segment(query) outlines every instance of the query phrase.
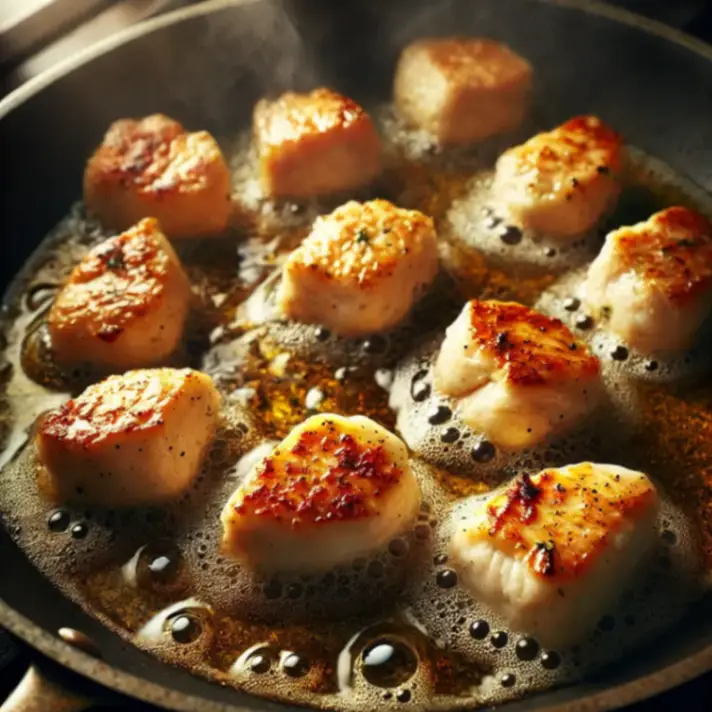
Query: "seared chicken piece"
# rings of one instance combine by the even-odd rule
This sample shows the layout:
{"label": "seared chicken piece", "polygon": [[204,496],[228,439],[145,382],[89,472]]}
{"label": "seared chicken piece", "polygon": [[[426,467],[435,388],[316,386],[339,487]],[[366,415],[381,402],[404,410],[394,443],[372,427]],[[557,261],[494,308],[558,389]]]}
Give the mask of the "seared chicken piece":
{"label": "seared chicken piece", "polygon": [[212,438],[219,415],[220,398],[209,376],[193,370],[164,368],[131,371],[121,376],[113,376],[89,387],[80,395],[51,412],[42,420],[36,441],[44,478],[51,497],[58,501],[86,502],[102,506],[124,506],[156,502],[177,497],[187,490],[198,473],[203,453]]}
{"label": "seared chicken piece", "polygon": [[169,238],[211,235],[225,230],[231,210],[231,178],[225,160],[215,139],[207,132],[186,133],[181,124],[163,115],[155,114],[140,120],[125,119],[114,122],[106,133],[103,142],[88,161],[84,176],[84,200],[89,211],[97,215],[104,225],[123,230],[145,217],[157,217]]}
{"label": "seared chicken piece", "polygon": [[162,233],[156,220],[150,217],[118,236],[106,240],[90,251],[73,271],[67,283],[57,297],[49,313],[48,325],[54,359],[65,365],[85,363],[119,371],[160,362],[172,353],[180,340],[189,306],[191,292],[188,279],[174,250]]}
{"label": "seared chicken piece", "polygon": [[297,321],[322,324],[338,334],[345,336],[359,336],[391,328],[404,318],[414,303],[431,283],[438,269],[436,238],[432,219],[417,211],[398,208],[383,199],[362,203],[350,201],[330,214],[317,218],[310,234],[289,257],[282,270],[282,281],[277,293],[277,303],[285,315]]}
{"label": "seared chicken piece", "polygon": [[532,476],[520,475],[507,488],[484,499],[472,499],[454,517],[449,553],[464,585],[474,597],[485,602],[506,619],[512,629],[535,636],[543,646],[556,647],[574,644],[591,631],[633,579],[640,564],[652,548],[655,540],[658,497],[654,486],[645,474],[617,466],[586,462],[557,469],[548,469]]}
{"label": "seared chicken piece", "polygon": [[380,171],[381,141],[369,116],[355,101],[322,87],[307,94],[287,93],[273,101],[263,99],[255,106],[253,123],[255,140],[260,164],[260,178],[264,193],[275,198],[305,198],[357,188],[370,182]]}
{"label": "seared chicken piece", "polygon": [[406,47],[401,56],[396,70],[394,90],[396,104],[400,113],[406,121],[433,134],[443,143],[464,143],[478,140],[514,129],[522,120],[528,108],[532,79],[532,68],[529,63],[506,46],[490,39],[453,37],[419,40]]}
{"label": "seared chicken piece", "polygon": [[712,308],[712,224],[700,214],[683,207],[672,207],[655,214],[646,221],[608,233],[603,249],[590,266],[583,290],[586,304],[605,318],[607,328],[637,350],[643,352],[684,349],[691,346],[700,327]]}
{"label": "seared chicken piece", "polygon": [[251,568],[275,571],[310,571],[327,569],[379,549],[411,524],[419,509],[421,491],[409,465],[407,450],[398,438],[373,421],[363,416],[344,417],[330,414],[321,414],[310,418],[292,430],[270,455],[258,463],[226,504],[221,517],[224,531],[223,548],[227,554],[242,560]]}
{"label": "seared chicken piece", "polygon": [[595,116],[583,116],[571,119],[552,131],[538,134],[523,144],[509,149],[497,160],[493,194],[512,222],[520,227],[550,236],[564,238],[580,235],[594,226],[605,211],[613,205],[620,191],[618,176],[622,161],[622,144],[620,136]]}
{"label": "seared chicken piece", "polygon": [[510,448],[530,447],[570,427],[594,407],[600,392],[600,373],[599,362],[584,343],[575,339],[567,327],[559,320],[547,317],[517,303],[471,300],[447,331],[434,367],[434,384],[438,391],[457,400],[459,416],[474,429],[481,432],[494,444]]}

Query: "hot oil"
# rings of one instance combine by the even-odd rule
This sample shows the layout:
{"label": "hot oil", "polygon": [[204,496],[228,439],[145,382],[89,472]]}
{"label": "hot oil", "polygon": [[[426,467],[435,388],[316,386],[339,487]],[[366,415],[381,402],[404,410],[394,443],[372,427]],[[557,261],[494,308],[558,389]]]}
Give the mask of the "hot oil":
{"label": "hot oil", "polygon": [[[175,361],[210,371],[225,398],[224,423],[192,491],[169,506],[112,511],[49,504],[38,490],[38,468],[32,443],[23,448],[36,416],[79,390],[96,373],[58,374],[42,341],[28,341],[27,333],[42,335],[44,314],[61,282],[88,248],[107,235],[76,210],[45,243],[10,292],[5,366],[0,369],[6,465],[0,477],[0,495],[7,527],[36,565],[70,596],[123,636],[166,660],[214,680],[275,699],[327,709],[364,710],[378,707],[425,709],[470,709],[573,680],[674,624],[695,592],[697,538],[702,536],[707,562],[712,564],[712,441],[709,388],[693,384],[680,391],[654,382],[624,393],[616,405],[622,422],[627,420],[626,402],[640,415],[625,446],[610,454],[615,461],[650,472],[666,493],[653,567],[577,649],[552,651],[512,630],[462,589],[444,550],[449,525],[465,497],[480,496],[518,472],[571,461],[581,440],[528,454],[508,463],[463,439],[464,428],[452,414],[439,413],[426,378],[413,378],[424,366],[415,360],[407,389],[436,437],[421,454],[450,465],[451,471],[411,460],[425,497],[421,512],[412,527],[382,550],[330,572],[306,576],[253,576],[221,552],[219,510],[252,464],[295,425],[313,412],[363,413],[394,430],[396,417],[388,405],[396,360],[439,333],[453,319],[465,298],[481,296],[533,303],[556,278],[553,257],[543,256],[539,273],[522,275],[505,261],[496,265],[458,239],[450,242],[447,224],[452,202],[466,199],[474,172],[486,171],[503,145],[473,152],[440,151],[426,137],[405,131],[386,106],[377,113],[391,148],[382,180],[360,197],[382,197],[432,214],[440,231],[442,261],[450,277],[439,280],[429,308],[434,319],[414,319],[395,337],[347,342],[314,326],[306,330],[269,318],[257,326],[244,317],[244,304],[271,278],[284,254],[303,238],[315,216],[333,209],[342,199],[276,205],[260,195],[246,133],[237,141],[233,161],[238,209],[233,232],[222,240],[194,240],[176,246],[194,285],[195,301],[186,339]],[[631,173],[620,205],[630,214],[656,209],[661,202],[680,201],[666,172],[640,159],[651,170]],[[601,439],[585,438],[587,456],[602,458]],[[478,221],[492,217],[478,207]],[[692,579],[690,588],[675,583]]]}
{"label": "hot oil", "polygon": [[709,446],[712,435],[712,388],[708,382],[695,388],[670,386],[661,388],[647,386],[641,389],[641,427],[636,444],[638,453],[645,453],[645,458],[666,486],[671,500],[686,512],[692,519],[702,542],[704,557],[707,562],[712,562],[712,502],[709,495],[712,484],[712,453]]}
{"label": "hot oil", "polygon": [[249,334],[241,342],[228,344],[227,348],[211,353],[205,371],[213,374],[220,387],[230,392],[232,399],[236,399],[258,415],[265,437],[281,439],[295,426],[312,414],[318,412],[329,412],[347,415],[356,414],[368,415],[389,429],[393,428],[394,416],[388,407],[387,394],[378,384],[372,370],[356,366],[337,367],[300,358],[269,338],[267,334],[258,334]]}

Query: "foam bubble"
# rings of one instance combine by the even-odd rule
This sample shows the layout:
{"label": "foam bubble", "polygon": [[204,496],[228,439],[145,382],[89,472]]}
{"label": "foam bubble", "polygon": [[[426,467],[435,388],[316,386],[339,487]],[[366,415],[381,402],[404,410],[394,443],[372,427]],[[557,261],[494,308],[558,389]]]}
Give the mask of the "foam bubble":
{"label": "foam bubble", "polygon": [[447,216],[445,231],[448,238],[484,255],[491,267],[506,269],[516,275],[525,275],[541,273],[559,273],[588,261],[595,255],[601,245],[601,234],[596,228],[578,238],[562,239],[535,233],[509,224],[492,191],[492,171],[483,171],[472,179],[466,195],[454,203]]}

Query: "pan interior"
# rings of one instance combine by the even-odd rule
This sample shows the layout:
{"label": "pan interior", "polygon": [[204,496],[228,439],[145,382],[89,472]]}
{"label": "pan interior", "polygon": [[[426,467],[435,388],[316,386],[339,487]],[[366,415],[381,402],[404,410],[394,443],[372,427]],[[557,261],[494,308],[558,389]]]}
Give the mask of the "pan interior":
{"label": "pan interior", "polygon": [[[397,605],[375,614],[349,595],[348,587],[365,585],[366,601],[389,594],[392,578],[400,575],[397,555],[379,563],[366,562],[365,572],[339,572],[351,581],[265,581],[246,583],[214,556],[217,534],[209,522],[231,488],[227,475],[241,455],[267,438],[284,435],[285,423],[258,421],[238,407],[210,458],[203,483],[189,499],[168,512],[144,511],[129,514],[68,509],[69,526],[56,536],[47,533],[50,508],[36,495],[32,446],[24,448],[2,472],[3,509],[11,532],[32,559],[63,591],[121,634],[143,646],[165,659],[253,693],[331,708],[385,704],[452,708],[519,697],[525,689],[545,688],[592,672],[594,655],[570,653],[555,675],[542,672],[543,664],[525,665],[516,657],[513,635],[504,653],[449,645],[445,654],[428,640]],[[35,401],[38,413],[80,386],[80,381],[56,382],[36,352],[22,364],[18,359],[25,334],[41,332],[43,313],[55,288],[79,254],[106,234],[85,220],[80,206],[52,233],[8,294],[9,356],[13,380],[36,368],[49,382],[49,388],[38,389],[27,380],[18,392],[26,404]],[[641,452],[662,441],[660,456],[672,463],[658,474],[674,500],[667,523],[679,542],[687,540],[688,518],[676,525],[677,504],[695,521],[695,532],[707,535],[704,511],[705,465],[711,456],[704,447],[709,384],[702,383],[681,396],[656,386],[643,396],[650,399],[650,422],[659,429],[640,445]],[[257,234],[236,234],[228,243],[187,246],[181,254],[204,295],[195,331],[185,353],[186,362],[199,366],[210,347],[205,329],[231,321],[231,309],[250,292],[249,279],[239,272],[248,244],[258,255],[267,233],[280,236],[285,249],[299,238],[313,211],[327,210],[327,205],[288,208],[288,225],[272,222]],[[347,66],[355,61],[374,62],[362,53],[335,68],[322,68],[275,5],[270,13],[258,15],[264,27],[284,33],[300,63],[280,65],[270,80],[258,61],[243,86],[246,98],[296,84],[328,83],[354,93],[376,115],[388,116],[386,79],[365,87]],[[467,177],[491,160],[486,156],[417,154],[397,159],[380,190],[393,201],[420,207],[442,220],[450,199],[462,192]],[[631,182],[627,212],[617,216],[620,222],[635,220],[639,211],[681,200],[698,205],[704,197],[676,171],[650,171],[651,163],[642,157],[640,174]],[[369,645],[382,639],[405,646],[387,685],[349,681],[355,692],[348,702],[339,691],[338,662],[351,657],[356,668]],[[454,32],[465,15],[459,4],[449,4],[434,17],[415,17],[411,26],[385,29],[384,65],[388,69],[398,47],[435,19],[442,33]],[[469,624],[487,615],[478,609],[462,612],[459,599],[447,600],[441,609],[436,599],[430,604],[444,615],[425,626],[439,631],[446,624],[450,641],[469,636]],[[140,580],[148,556],[181,560],[177,579],[133,587],[130,566]],[[479,10],[468,20],[474,32],[482,29],[516,45],[518,30],[503,30],[512,20],[506,11]],[[243,115],[225,130],[223,117],[213,119],[226,151],[233,154],[238,177],[244,164],[240,150],[247,115]],[[179,645],[165,636],[164,620],[184,613],[198,622],[196,637]],[[700,426],[700,445],[681,462],[678,450],[666,450],[664,443],[678,441],[692,416]],[[542,283],[496,282],[497,294],[531,302]],[[571,103],[552,108],[541,94],[528,133],[545,128],[548,115],[564,118]],[[335,369],[299,365],[311,387],[334,388]],[[436,579],[437,537],[416,552],[425,577]],[[334,624],[333,596],[345,596],[354,615]],[[246,603],[265,612],[249,624],[227,610]],[[392,425],[376,388],[366,411]],[[286,652],[294,652],[306,666],[304,674],[291,675],[285,665]],[[12,455],[19,441],[16,419],[9,419],[7,433]],[[217,589],[241,589],[243,600],[221,601]],[[265,376],[260,356],[244,355],[257,378]],[[302,604],[305,619],[274,632]],[[209,307],[219,293],[235,298],[224,310]],[[364,381],[354,376],[353,388],[365,389],[372,363],[364,358]],[[458,481],[459,491],[478,492],[488,483]],[[439,501],[435,497],[427,519],[437,530]],[[183,573],[193,582],[214,577],[216,586],[185,584]],[[245,386],[227,375],[223,387],[230,391]],[[616,623],[624,638],[635,639],[624,627],[624,612]],[[269,669],[260,673],[254,660],[266,657]],[[297,421],[306,410],[301,403],[289,417]],[[448,302],[444,295],[434,311],[443,315]],[[71,536],[81,524],[87,525],[88,536]],[[144,625],[158,613],[160,625],[147,629]],[[678,489],[681,470],[691,486]],[[309,585],[317,589],[309,603],[304,594]],[[423,663],[412,675],[411,657]],[[210,21],[202,31],[221,33]],[[313,42],[331,42],[316,31]],[[484,290],[496,288],[484,274]],[[233,666],[240,657],[245,665],[237,672]],[[346,401],[341,407],[349,412],[354,406]],[[591,650],[602,646],[599,635]],[[641,455],[629,454],[631,465]]]}

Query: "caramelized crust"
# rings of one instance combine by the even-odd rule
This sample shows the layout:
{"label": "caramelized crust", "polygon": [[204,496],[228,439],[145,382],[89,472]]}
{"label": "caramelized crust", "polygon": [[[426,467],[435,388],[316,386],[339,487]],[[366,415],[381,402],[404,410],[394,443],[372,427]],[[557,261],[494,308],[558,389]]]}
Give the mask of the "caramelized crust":
{"label": "caramelized crust", "polygon": [[160,230],[157,221],[146,219],[117,237],[111,238],[92,249],[73,271],[68,281],[57,297],[49,313],[48,326],[54,361],[64,365],[85,363],[115,371],[158,363],[167,358],[176,348],[181,338],[190,303],[191,292],[189,281],[172,247]]}
{"label": "caramelized crust", "polygon": [[277,198],[301,199],[358,188],[372,180],[380,171],[380,139],[371,119],[365,111],[352,100],[322,87],[307,94],[287,93],[274,101],[263,99],[255,107],[253,123],[255,142],[259,159],[260,180],[264,194]]}
{"label": "caramelized crust", "polygon": [[576,174],[581,172],[603,176],[620,171],[622,140],[620,136],[595,116],[578,116],[567,121],[552,131],[538,134],[523,144],[510,149],[504,155],[516,156],[520,174],[531,174],[532,178],[530,188],[540,190],[540,184],[548,179],[559,177],[562,171],[566,171],[570,174],[569,185],[569,194],[573,195],[583,189]]}
{"label": "caramelized crust", "polygon": [[568,328],[559,320],[545,316],[518,303],[474,300],[469,302],[471,338],[471,344],[467,346],[467,351],[482,350],[494,359],[497,367],[504,370],[504,379],[516,385],[543,385],[563,379],[591,379],[599,373],[599,362],[584,343],[576,339]]}
{"label": "caramelized crust", "polygon": [[542,444],[549,438],[565,432],[595,409],[602,393],[599,363],[583,342],[577,340],[561,321],[543,315],[518,303],[473,300],[466,303],[457,319],[448,327],[433,368],[433,385],[440,393],[455,399],[459,418],[498,447],[520,449]]}
{"label": "caramelized crust", "polygon": [[317,219],[310,234],[285,262],[276,296],[277,305],[283,315],[295,321],[322,325],[341,336],[356,337],[383,331],[394,327],[405,318],[412,306],[424,293],[436,275],[438,268],[437,243],[432,220],[419,212],[401,209],[384,200],[374,200],[362,204],[352,201]]}
{"label": "caramelized crust", "polygon": [[654,214],[651,218],[632,227],[623,227],[611,234],[609,238],[616,242],[620,263],[620,272],[633,271],[649,283],[660,289],[677,305],[682,306],[709,289],[712,279],[712,226],[708,220],[698,213],[683,207],[672,207]]}
{"label": "caramelized crust", "polygon": [[370,419],[362,416],[347,417],[326,413],[312,416],[296,427],[272,451],[270,455],[255,464],[225,505],[221,515],[223,530],[222,551],[252,569],[277,572],[326,570],[378,550],[412,523],[419,509],[420,489],[409,465],[407,449],[397,437]]}
{"label": "caramelized crust", "polygon": [[79,320],[90,336],[109,342],[116,341],[128,325],[149,313],[171,288],[169,279],[180,278],[184,290],[189,290],[187,279],[168,243],[161,239],[157,220],[147,219],[122,234],[103,242],[92,250],[73,271],[67,284],[54,303],[49,316],[50,329],[55,332],[75,328]]}
{"label": "caramelized crust", "polygon": [[124,229],[142,218],[152,216],[158,218],[167,234],[173,238],[220,232],[225,228],[231,209],[229,171],[218,145],[211,135],[204,131],[187,134],[180,123],[158,113],[140,120],[124,119],[112,124],[101,144],[87,163],[84,178],[84,197],[88,208],[106,224],[118,229]]}
{"label": "caramelized crust", "polygon": [[465,143],[479,140],[514,129],[522,120],[528,108],[533,71],[529,63],[503,44],[484,38],[445,37],[421,39],[407,46],[402,52],[394,77],[394,99],[400,115],[407,123],[431,133],[442,143]]}
{"label": "caramelized crust", "polygon": [[580,578],[600,557],[613,539],[630,528],[631,522],[651,510],[657,499],[656,490],[643,473],[633,479],[623,478],[618,474],[606,472],[605,467],[586,462],[560,469],[548,469],[530,477],[525,474],[516,478],[504,493],[492,497],[486,507],[486,519],[472,536],[496,540],[508,555],[525,562],[535,574],[555,580]]}
{"label": "caramelized crust", "polygon": [[183,494],[199,473],[204,451],[213,436],[219,416],[220,397],[208,375],[189,369],[160,368],[130,371],[120,376],[113,376],[88,388],[80,395],[48,414],[40,424],[36,436],[40,485],[44,494],[54,501],[117,507],[161,502]]}
{"label": "caramelized crust", "polygon": [[501,204],[501,209],[515,225],[552,237],[569,238],[580,235],[593,228],[605,211],[611,208],[620,191],[619,175],[623,158],[621,137],[595,116],[580,116],[572,119],[551,131],[538,134],[527,141],[504,152],[497,161],[495,177],[492,189],[495,197]]}
{"label": "caramelized crust", "polygon": [[351,433],[341,432],[332,421],[324,419],[319,430],[303,431],[294,445],[290,446],[283,442],[260,466],[240,500],[234,506],[235,513],[247,514],[289,524],[292,528],[332,522],[358,520],[378,514],[379,503],[401,480],[404,472],[389,457],[384,447],[385,441],[359,442]]}
{"label": "caramelized crust", "polygon": [[337,129],[348,129],[359,123],[371,124],[371,120],[367,113],[352,99],[325,88],[318,88],[307,94],[288,92],[284,94],[275,101],[261,100],[255,110],[255,129],[263,150],[269,150],[269,147],[280,147],[286,142],[297,142],[310,136],[322,134]]}
{"label": "caramelized crust", "polygon": [[[103,142],[92,158],[96,178],[118,183],[125,187],[136,186],[143,192],[151,192],[155,181],[163,176],[171,161],[171,145],[174,139],[186,132],[181,124],[163,115],[155,114],[142,120],[124,119],[113,122],[106,134]],[[166,185],[165,189],[170,190],[171,185]]]}
{"label": "caramelized crust", "polygon": [[444,76],[450,82],[472,88],[503,89],[512,84],[521,82],[523,76],[530,77],[532,70],[529,63],[505,45],[487,38],[453,37],[418,40],[405,50],[404,55],[411,53],[426,52],[430,61]]}
{"label": "caramelized crust", "polygon": [[[113,376],[90,386],[81,394],[48,414],[41,423],[39,436],[44,442],[53,441],[85,449],[110,442],[127,434],[147,433],[161,429],[177,397],[185,390],[198,386],[200,381],[209,382],[209,377],[192,370],[155,369],[130,372],[121,376]],[[211,402],[215,395],[206,400],[207,409],[215,411]],[[200,400],[201,396],[195,395],[194,400]]]}
{"label": "caramelized crust", "polygon": [[[290,257],[286,269],[292,273],[308,269],[312,277],[326,281],[337,280],[343,285],[352,285],[361,289],[368,289],[384,278],[391,277],[401,260],[417,260],[423,252],[432,252],[435,256],[434,243],[434,228],[432,219],[418,211],[399,208],[384,200],[376,200],[361,204],[353,200],[341,206],[327,216],[317,218],[313,231]],[[432,274],[427,274],[425,282],[432,278]]]}

